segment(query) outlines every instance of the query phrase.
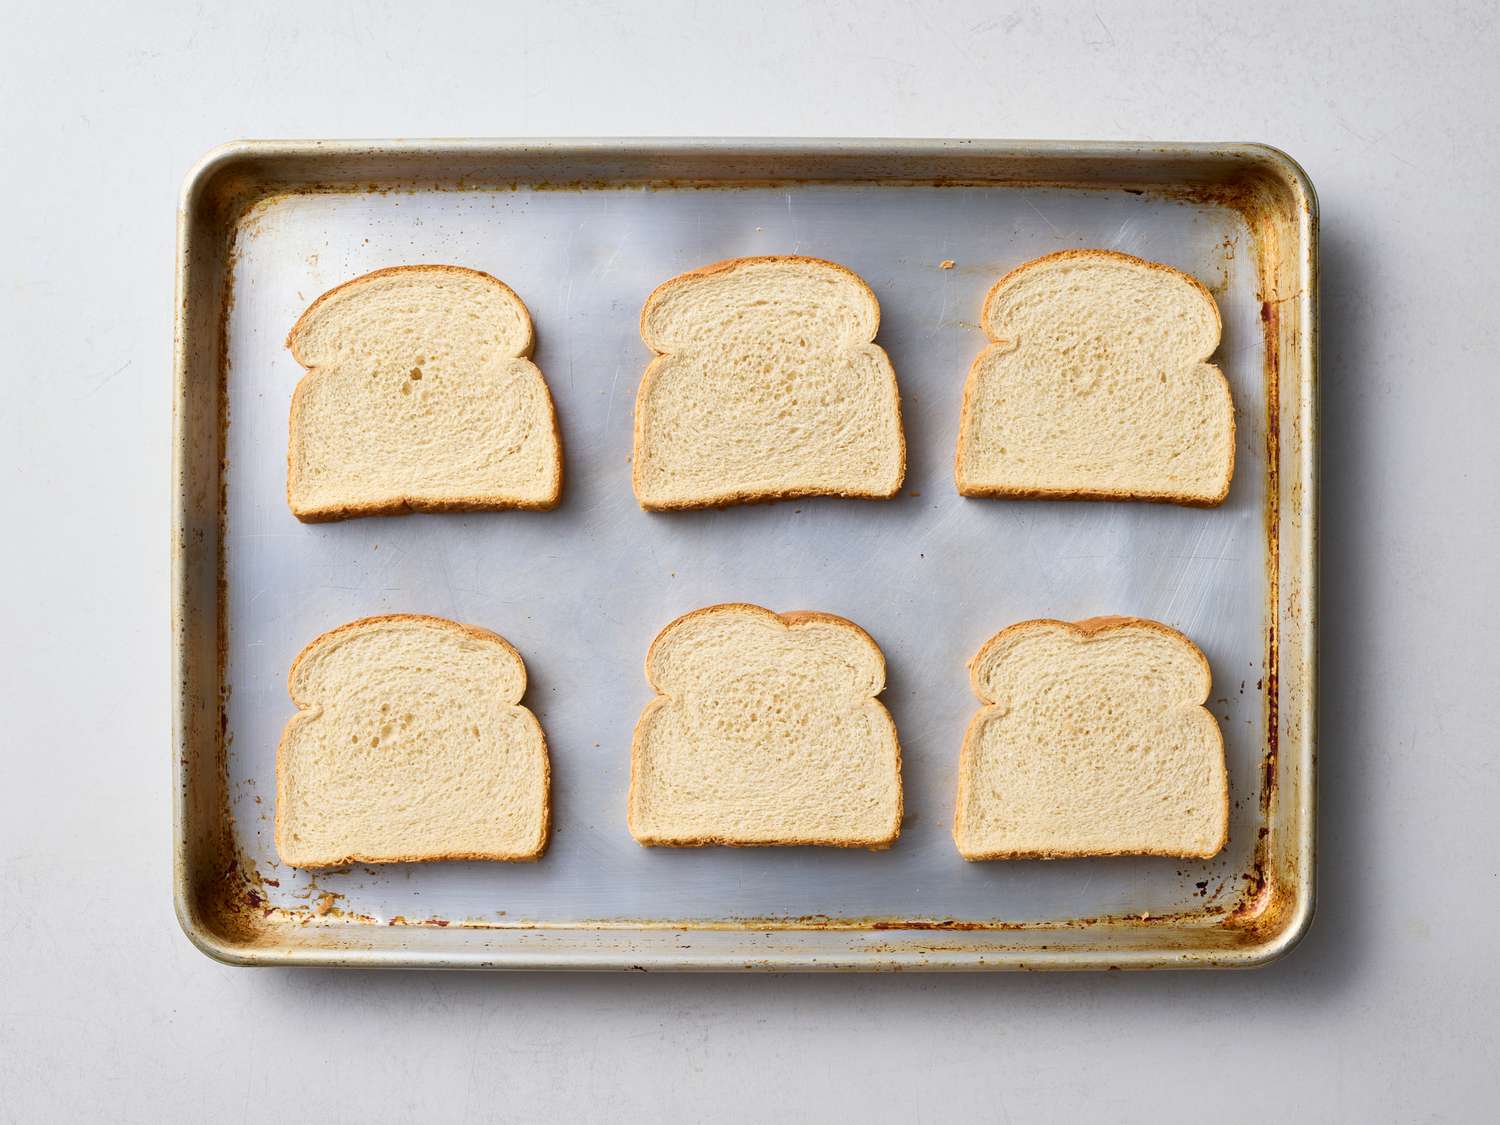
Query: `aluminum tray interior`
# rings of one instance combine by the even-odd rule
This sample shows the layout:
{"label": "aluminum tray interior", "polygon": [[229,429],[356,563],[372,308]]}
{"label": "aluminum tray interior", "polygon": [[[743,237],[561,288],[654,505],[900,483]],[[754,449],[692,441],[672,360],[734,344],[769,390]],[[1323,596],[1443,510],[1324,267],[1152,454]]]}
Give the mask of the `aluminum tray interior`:
{"label": "aluminum tray interior", "polygon": [[[213,540],[213,552],[180,552],[185,614],[212,580],[213,645],[182,620],[184,730],[178,908],[199,944],[230,960],[360,963],[727,967],[1178,964],[1256,962],[1295,939],[1310,907],[1310,833],[1277,802],[1310,800],[1310,771],[1292,789],[1277,690],[1286,691],[1281,516],[1284,403],[1281,261],[1292,253],[1236,172],[1286,187],[1273,153],[1197,154],[1221,180],[1156,182],[1122,174],[1145,152],[1121,153],[1115,182],[989,175],[774,175],[776,146],[702,147],[705,176],[622,175],[628,146],[559,146],[529,177],[521,153],[475,143],[496,165],[468,176],[438,146],[417,169],[361,169],[390,145],[318,153],[316,146],[245,146],[211,159],[190,184],[185,204],[181,377],[222,389],[218,412],[181,405],[184,527]],[[290,660],[315,634],[363,614],[426,611],[496,629],[523,653],[553,760],[554,837],[541,863],[365,866],[311,874],[279,866],[272,842],[275,745],[292,708],[284,684]],[[975,323],[984,292],[1004,271],[1033,256],[1074,245],[1110,247],[1179,266],[1210,285],[1224,317],[1218,361],[1233,387],[1238,425],[1235,483],[1223,507],[962,500],[950,469],[965,371],[985,339]],[[282,345],[288,327],[314,297],[343,280],[382,266],[425,260],[469,265],[500,276],[528,302],[538,334],[535,355],[556,400],[565,453],[564,503],[553,512],[426,515],[301,526],[284,496],[287,404],[302,370]],[[828,257],[859,271],[882,301],[880,337],[900,378],[910,469],[901,497],[889,502],[810,500],[698,513],[646,514],[634,504],[629,478],[634,393],[649,354],[636,333],[641,300],[663,278],[723,257],[782,252]],[[1203,647],[1215,672],[1210,706],[1225,730],[1232,803],[1230,844],[1211,862],[1144,858],[964,864],[950,839],[957,747],[974,708],[964,664],[989,634],[1020,618],[1133,613],[1176,625]],[[623,825],[631,727],[650,696],[641,668],[646,645],[666,621],[694,607],[732,599],[839,613],[865,626],[883,647],[890,670],[885,696],[902,736],[907,815],[900,842],[884,854],[818,849],[640,849]],[[211,654],[216,690],[194,693]],[[878,165],[882,145],[845,147]],[[966,153],[932,145],[928,163]],[[195,729],[194,703],[218,715]],[[1293,489],[1304,517],[1310,479]],[[1293,343],[1310,349],[1310,319]]]}

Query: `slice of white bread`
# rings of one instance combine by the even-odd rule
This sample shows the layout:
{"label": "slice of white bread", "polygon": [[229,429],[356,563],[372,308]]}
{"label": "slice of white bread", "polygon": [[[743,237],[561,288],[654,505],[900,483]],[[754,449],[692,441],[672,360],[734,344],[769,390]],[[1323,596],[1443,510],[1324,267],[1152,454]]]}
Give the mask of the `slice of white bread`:
{"label": "slice of white bread", "polygon": [[516,649],[494,632],[434,617],[404,614],[360,619],[321,635],[304,648],[292,665],[288,685],[299,712],[288,721],[277,754],[276,847],[284,863],[294,867],[326,867],[351,862],[411,862],[454,859],[535,860],[545,848],[549,825],[549,760],[543,731],[533,713],[519,704],[526,687],[526,669]]}
{"label": "slice of white bread", "polygon": [[645,709],[633,733],[628,828],[641,845],[823,845],[879,849],[897,840],[902,816],[900,750],[894,722],[876,697],[885,687],[885,663],[880,649],[866,632],[843,618],[820,613],[777,614],[755,605],[729,604],[698,609],[673,621],[654,640],[646,657],[646,675],[658,696]]}
{"label": "slice of white bread", "polygon": [[646,300],[639,325],[643,341],[658,354],[646,371],[637,394],[632,484],[641,507],[654,510],[707,507],[812,495],[887,498],[897,493],[905,476],[905,450],[896,377],[885,351],[873,343],[880,319],[877,298],[860,276],[837,264],[804,256],[739,258],[680,275],[660,285]]}
{"label": "slice of white bread", "polygon": [[1197,279],[1167,266],[1104,250],[1070,250],[1039,258],[1008,273],[987,294],[980,319],[992,342],[971,365],[964,393],[955,468],[958,491],[965,496],[1154,500],[1197,506],[1215,506],[1227,497],[1234,464],[1235,422],[1229,386],[1221,371],[1206,361],[1219,344],[1222,323],[1213,297]]}
{"label": "slice of white bread", "polygon": [[457,266],[419,265],[379,270],[341,285],[318,298],[294,325],[286,342],[298,362],[309,369],[295,389],[290,410],[287,495],[293,514],[305,522],[404,512],[554,507],[561,492],[561,456],[553,403],[541,372],[529,360],[534,338],[528,310],[512,289],[487,274]]}
{"label": "slice of white bread", "polygon": [[1222,850],[1228,832],[1228,789],[1222,733],[1205,706],[1212,676],[1205,656],[1187,637],[1158,622],[1130,617],[1100,617],[1074,623],[1035,619],[1007,627],[983,645],[970,664],[971,685],[985,705],[974,717],[963,741],[953,834],[960,853],[969,860],[1133,854],[1209,857]]}

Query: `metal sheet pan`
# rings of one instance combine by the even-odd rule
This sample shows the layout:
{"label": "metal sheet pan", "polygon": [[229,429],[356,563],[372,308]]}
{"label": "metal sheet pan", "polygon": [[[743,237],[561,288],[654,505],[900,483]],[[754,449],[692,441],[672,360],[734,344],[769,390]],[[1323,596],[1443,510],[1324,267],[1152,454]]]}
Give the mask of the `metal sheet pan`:
{"label": "metal sheet pan", "polygon": [[[185,931],[209,954],[238,963],[621,968],[1084,968],[1258,964],[1291,947],[1312,916],[1316,207],[1309,182],[1290,159],[1266,147],[918,141],[462,141],[357,143],[247,142],[210,153],[187,181],[180,210],[174,623],[177,664],[176,900]],[[553,757],[555,837],[541,863],[366,866],[311,874],[279,866],[272,846],[273,774],[289,662],[313,635],[358,616],[423,611],[496,629],[522,651]],[[1217,360],[1233,386],[1239,429],[1235,483],[1224,507],[962,500],[950,469],[965,371],[984,341],[975,321],[986,288],[1019,261],[1069,246],[1106,246],[1179,266],[1211,286],[1225,318]],[[284,500],[286,409],[301,370],[281,345],[289,324],[323,290],[373,268],[423,260],[471,265],[505,279],[527,302],[538,330],[536,355],[557,403],[565,450],[564,503],[554,512],[407,516],[303,527]],[[636,332],[641,300],[663,278],[721,258],[778,251],[830,257],[860,272],[882,301],[881,336],[900,379],[911,468],[901,497],[889,502],[814,500],[695,513],[645,514],[629,487],[632,402],[648,355]],[[1225,730],[1232,801],[1230,844],[1212,861],[1137,858],[964,864],[949,837],[959,739],[975,707],[963,666],[988,635],[1021,618],[1106,613],[1153,616],[1192,635],[1214,666],[1212,709]],[[729,599],[838,613],[864,625],[884,648],[891,673],[885,698],[902,734],[907,821],[891,851],[639,849],[623,824],[630,729],[650,695],[640,667],[647,643],[677,613]]]}

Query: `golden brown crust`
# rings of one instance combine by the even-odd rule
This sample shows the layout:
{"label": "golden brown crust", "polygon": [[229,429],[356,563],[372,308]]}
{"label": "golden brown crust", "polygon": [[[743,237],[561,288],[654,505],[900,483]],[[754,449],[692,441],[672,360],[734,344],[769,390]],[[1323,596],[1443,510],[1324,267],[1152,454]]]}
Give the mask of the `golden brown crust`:
{"label": "golden brown crust", "polygon": [[1174,633],[1179,637],[1183,635],[1155,621],[1126,615],[1112,614],[1108,615],[1098,615],[1069,623],[1063,622],[1074,630],[1087,636],[1091,636],[1108,629],[1117,628],[1131,623],[1160,627]]}
{"label": "golden brown crust", "polygon": [[861,276],[842,264],[812,256],[782,254],[751,256],[723,260],[676,275],[654,287],[643,305],[639,320],[639,329],[642,340],[647,341],[646,321],[648,316],[666,295],[673,290],[715,274],[728,272],[746,265],[774,263],[789,263],[810,264],[829,268],[846,276],[860,287],[868,297],[874,310],[875,316],[870,339],[877,335],[880,321],[880,311],[878,299],[869,285]]}
{"label": "golden brown crust", "polygon": [[[1017,633],[1060,627],[1086,638],[1093,638],[1108,632],[1142,628],[1159,633],[1185,645],[1201,664],[1205,673],[1205,695],[1195,703],[1203,710],[1211,689],[1211,667],[1205,655],[1193,641],[1178,630],[1155,620],[1127,615],[1100,615],[1072,622],[1055,619],[1034,619],[1012,624],[993,635],[982,645],[968,664],[972,691],[985,705],[973,716],[966,730],[959,757],[959,783],[952,829],[955,844],[964,860],[1084,858],[1135,855],[1189,858],[1211,858],[1219,853],[1227,841],[1229,813],[1229,798],[1226,772],[1222,795],[1224,832],[1211,850],[1200,853],[1157,849],[1105,850],[1076,849],[963,851],[965,778],[972,772],[979,737],[985,722],[994,708],[987,700],[977,680],[977,670],[990,650]],[[1216,721],[1212,726],[1217,739],[1221,760],[1224,755],[1223,733]]]}
{"label": "golden brown crust", "polygon": [[801,610],[778,613],[752,603],[735,602],[715,604],[690,611],[675,618],[661,629],[648,648],[645,660],[645,671],[648,682],[661,695],[652,673],[652,664],[657,648],[675,629],[701,617],[709,616],[728,611],[744,611],[753,615],[776,620],[789,629],[797,625],[812,622],[820,622],[847,627],[866,643],[877,660],[884,680],[886,664],[883,652],[870,634],[855,622],[840,616],[820,611]]}
{"label": "golden brown crust", "polygon": [[319,296],[303,313],[294,324],[285,341],[285,345],[302,366],[310,368],[311,363],[305,362],[298,348],[304,327],[309,324],[315,312],[328,300],[347,289],[380,277],[398,274],[431,273],[445,273],[465,275],[481,279],[498,287],[513,300],[521,313],[526,327],[526,342],[516,358],[529,358],[534,350],[535,334],[528,307],[513,289],[493,275],[467,267],[446,264],[422,263],[381,268],[341,283]]}
{"label": "golden brown crust", "polygon": [[[286,724],[278,744],[276,759],[276,804],[273,833],[276,850],[288,866],[304,869],[320,869],[352,863],[410,863],[476,860],[511,862],[535,862],[544,854],[550,839],[551,813],[550,791],[551,785],[550,753],[545,734],[535,714],[521,704],[528,683],[526,666],[518,650],[501,635],[485,628],[426,614],[396,613],[360,618],[324,632],[306,644],[294,659],[287,674],[288,693],[299,710]],[[314,862],[291,863],[285,860],[283,810],[286,799],[285,763],[288,740],[305,709],[293,686],[300,663],[316,649],[348,632],[389,621],[415,621],[440,626],[489,643],[496,643],[515,660],[520,672],[520,689],[514,704],[530,721],[541,741],[542,761],[542,817],[537,846],[532,851],[517,853],[453,852],[388,856],[374,856],[358,852]]]}
{"label": "golden brown crust", "polygon": [[895,765],[897,780],[897,804],[894,826],[889,836],[862,840],[840,840],[793,836],[771,841],[742,841],[712,835],[687,838],[668,838],[652,836],[638,829],[634,821],[635,800],[638,787],[643,736],[653,715],[671,699],[659,690],[653,676],[652,663],[658,645],[674,628],[699,617],[725,611],[746,611],[777,620],[788,629],[810,622],[830,623],[850,628],[867,643],[879,662],[883,686],[886,668],[883,651],[866,630],[846,618],[818,611],[793,611],[781,614],[751,603],[721,603],[691,611],[676,618],[660,631],[649,646],[645,660],[645,675],[655,695],[643,711],[632,733],[630,779],[627,795],[627,825],[633,837],[643,847],[704,847],[708,846],[753,847],[825,846],[849,849],[886,850],[899,838],[904,811],[904,786],[902,782],[902,755],[899,735],[889,711],[877,697],[871,697],[888,726],[895,746]]}
{"label": "golden brown crust", "polygon": [[381,268],[336,286],[316,299],[293,325],[284,344],[306,371],[293,391],[288,421],[287,472],[286,492],[289,509],[300,522],[313,524],[361,517],[403,515],[418,512],[435,513],[510,510],[548,511],[560,504],[564,470],[560,432],[555,404],[544,374],[537,368],[552,433],[554,451],[554,480],[551,494],[539,500],[518,498],[499,493],[487,496],[419,497],[403,495],[379,501],[311,507],[298,505],[292,498],[293,442],[300,423],[303,396],[320,370],[306,362],[297,347],[302,331],[320,305],[341,291],[374,278],[397,273],[445,272],[476,276],[501,288],[514,300],[526,323],[526,347],[514,358],[530,360],[536,336],[527,306],[508,285],[487,273],[456,265],[419,264]]}
{"label": "golden brown crust", "polygon": [[1128,850],[1090,850],[1008,851],[1001,850],[959,854],[967,862],[980,862],[994,860],[1038,860],[1104,858],[1131,856],[1195,859],[1211,859],[1221,851],[1228,833],[1212,851],[1193,852],[1150,849]]}
{"label": "golden brown crust", "polygon": [[1089,249],[1065,249],[1026,262],[1011,269],[990,288],[981,306],[981,324],[991,343],[971,362],[964,386],[954,464],[955,482],[961,496],[976,498],[1102,501],[1137,501],[1171,503],[1191,507],[1216,507],[1226,499],[1233,480],[1236,452],[1237,431],[1231,387],[1221,368],[1210,365],[1221,382],[1228,405],[1229,459],[1222,488],[1212,496],[1151,490],[1115,489],[1079,489],[978,485],[965,482],[963,435],[969,431],[980,368],[997,349],[1012,350],[1015,342],[998,337],[991,331],[993,303],[1014,280],[1034,267],[1061,259],[1113,260],[1160,271],[1189,282],[1201,295],[1213,314],[1216,326],[1216,346],[1198,360],[1205,363],[1222,338],[1222,316],[1210,292],[1198,278],[1170,266],[1111,250]]}
{"label": "golden brown crust", "polygon": [[1218,336],[1222,336],[1222,317],[1212,294],[1202,282],[1192,275],[1164,263],[1156,262],[1118,251],[1104,249],[1074,248],[1054,252],[1017,265],[1000,278],[988,291],[981,307],[981,324],[991,340],[997,343],[1006,342],[991,333],[992,304],[1015,279],[1034,268],[1049,263],[1062,260],[1114,261],[1162,272],[1188,283],[1197,290],[1213,313]]}
{"label": "golden brown crust", "polygon": [[664,360],[673,353],[658,352],[647,338],[646,319],[663,296],[675,288],[716,273],[726,272],[746,264],[781,262],[811,263],[831,268],[849,277],[866,293],[874,310],[874,322],[869,342],[872,346],[880,324],[879,299],[865,280],[847,267],[828,260],[797,255],[764,255],[725,260],[678,275],[658,285],[644,303],[639,320],[639,334],[655,354],[638,385],[634,413],[633,435],[632,488],[642,509],[649,511],[674,511],[720,509],[736,505],[818,497],[850,499],[890,499],[898,494],[905,480],[908,465],[899,384],[887,354],[880,348],[890,372],[899,447],[898,472],[893,486],[887,491],[813,488],[738,490],[710,500],[648,501],[642,497],[641,462],[644,407]]}
{"label": "golden brown crust", "polygon": [[707,501],[639,501],[642,510],[657,512],[707,510],[716,510],[740,505],[770,503],[786,500],[818,498],[847,499],[891,499],[898,494],[905,475],[905,461],[903,448],[900,480],[891,491],[871,491],[833,490],[818,488],[802,488],[756,491],[738,491]]}
{"label": "golden brown crust", "polygon": [[[1052,618],[1031,619],[1010,625],[991,636],[979,649],[968,664],[972,692],[982,701],[987,702],[977,678],[977,672],[987,654],[993,649],[1018,634],[1060,628],[1087,638],[1092,638],[1106,632],[1137,628],[1142,628],[1156,632],[1180,643],[1189,650],[1201,665],[1206,678],[1211,687],[1211,667],[1205,655],[1191,639],[1177,629],[1155,620],[1127,615],[1097,615],[1073,622]],[[1207,700],[1207,688],[1203,700],[1196,701],[1200,704]]]}
{"label": "golden brown crust", "polygon": [[[1136,501],[1154,503],[1170,503],[1185,507],[1208,508],[1219,506],[1227,497],[1229,486],[1228,482],[1217,496],[1207,497],[1153,491],[1120,489],[1054,489],[1025,487],[958,485],[958,494],[970,498],[1099,501]],[[962,472],[961,465],[956,467],[956,473]]]}
{"label": "golden brown crust", "polygon": [[713,835],[687,838],[663,837],[632,833],[637,843],[644,847],[695,848],[708,847],[752,848],[807,847],[827,847],[847,850],[884,851],[889,850],[899,838],[899,820],[898,829],[889,837],[876,841],[836,840],[813,837],[789,837],[782,839],[758,841],[737,840]]}

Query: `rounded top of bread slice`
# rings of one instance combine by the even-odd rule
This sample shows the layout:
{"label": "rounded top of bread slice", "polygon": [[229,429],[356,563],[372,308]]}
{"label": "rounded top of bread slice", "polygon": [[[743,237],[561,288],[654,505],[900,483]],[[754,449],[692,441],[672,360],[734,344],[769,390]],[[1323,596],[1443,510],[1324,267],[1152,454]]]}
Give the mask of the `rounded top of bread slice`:
{"label": "rounded top of bread slice", "polygon": [[651,293],[642,310],[639,333],[646,344],[659,354],[685,350],[713,343],[760,345],[769,340],[810,350],[847,347],[872,342],[879,326],[879,304],[872,290],[856,273],[834,262],[809,257],[784,255],[739,258],[720,262],[670,278]]}
{"label": "rounded top of bread slice", "polygon": [[505,638],[487,629],[421,614],[396,614],[362,618],[324,633],[307,644],[293,662],[288,677],[288,692],[297,704],[314,703],[372,666],[390,666],[406,663],[418,668],[429,665],[434,654],[462,659],[467,667],[475,668],[477,680],[494,685],[495,694],[504,705],[517,705],[524,695],[528,677],[521,655]]}
{"label": "rounded top of bread slice", "polygon": [[1117,615],[1096,617],[1073,622],[1051,619],[1036,619],[1013,624],[991,637],[969,662],[971,686],[977,697],[990,705],[1007,706],[1022,686],[1034,690],[1038,675],[1065,674],[1072,669],[1061,657],[1063,651],[1114,637],[1128,637],[1132,646],[1127,657],[1140,671],[1153,673],[1148,682],[1155,684],[1165,706],[1205,702],[1211,685],[1211,667],[1201,650],[1186,635],[1162,623],[1144,618]]}
{"label": "rounded top of bread slice", "polygon": [[1206,360],[1218,346],[1221,334],[1220,310],[1205,286],[1193,276],[1169,266],[1110,250],[1083,249],[1062,251],[1027,262],[1002,277],[987,294],[980,319],[987,334],[997,343],[1064,352],[1075,358],[1081,348],[1100,360],[1123,359],[1141,367],[1156,361],[1194,362]]}
{"label": "rounded top of bread slice", "polygon": [[529,357],[533,344],[532,322],[525,304],[507,285],[485,272],[452,265],[422,264],[376,270],[338,286],[319,297],[293,325],[286,342],[301,366],[312,368],[347,357],[372,356],[396,365],[442,364],[448,357],[467,364],[496,357]]}
{"label": "rounded top of bread slice", "polygon": [[845,686],[852,696],[878,696],[885,686],[885,661],[879,646],[863,628],[845,618],[820,612],[802,611],[779,614],[750,603],[727,603],[697,609],[674,620],[661,631],[649,647],[646,658],[646,677],[658,694],[670,695],[696,683],[715,683],[728,671],[783,661],[790,646],[822,686]]}

